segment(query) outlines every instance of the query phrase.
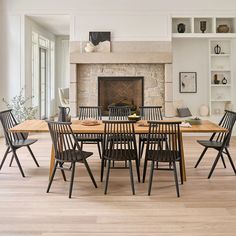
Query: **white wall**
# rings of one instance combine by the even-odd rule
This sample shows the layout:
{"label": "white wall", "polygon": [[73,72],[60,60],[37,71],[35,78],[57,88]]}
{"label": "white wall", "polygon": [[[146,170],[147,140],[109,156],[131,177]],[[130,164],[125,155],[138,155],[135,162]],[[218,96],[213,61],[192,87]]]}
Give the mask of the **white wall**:
{"label": "white wall", "polygon": [[58,93],[58,88],[69,88],[70,81],[70,77],[69,70],[70,72],[69,57],[69,36],[56,36],[56,70],[55,77],[56,79],[55,90],[57,102],[56,100],[56,107],[58,107],[60,105]]}
{"label": "white wall", "polygon": [[18,93],[20,88],[25,85],[24,45],[24,23],[25,15],[42,14],[60,14],[64,15],[68,13],[71,17],[70,34],[70,40],[88,40],[88,32],[91,30],[110,30],[112,33],[112,40],[138,41],[171,40],[171,15],[232,15],[236,15],[236,7],[235,0],[219,1],[221,0],[181,0],[177,1],[169,0],[121,0],[117,1],[113,0],[55,0],[2,0],[4,11],[4,23],[5,27],[0,32],[4,37],[4,50],[1,62],[3,69],[3,78],[7,78],[2,81],[3,95],[9,97]]}
{"label": "white wall", "polygon": [[[198,114],[200,105],[204,104],[208,105],[209,95],[208,60],[209,60],[208,47],[208,39],[195,39],[189,38],[191,39],[173,39],[173,93],[174,101],[179,100],[183,100],[186,106],[190,108],[191,114],[197,116]],[[197,93],[179,93],[179,72],[197,72]]]}

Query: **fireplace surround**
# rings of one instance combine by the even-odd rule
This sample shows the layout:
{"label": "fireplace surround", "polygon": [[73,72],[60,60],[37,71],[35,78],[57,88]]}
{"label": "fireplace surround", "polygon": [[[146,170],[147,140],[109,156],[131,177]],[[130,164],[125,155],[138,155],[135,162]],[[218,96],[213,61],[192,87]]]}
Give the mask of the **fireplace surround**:
{"label": "fireplace surround", "polygon": [[[70,101],[71,115],[76,118],[79,105],[80,106],[92,106],[101,105],[101,101],[98,101],[99,86],[98,77],[143,77],[143,82],[142,95],[137,95],[142,101],[131,101],[134,99],[127,98],[133,103],[138,103],[136,106],[147,105],[161,105],[167,110],[169,104],[172,105],[172,74],[171,70],[172,56],[171,43],[167,42],[112,42],[112,53],[85,53],[81,52],[81,42],[70,42]],[[107,107],[107,101],[104,106]],[[126,99],[127,95],[123,98]]]}

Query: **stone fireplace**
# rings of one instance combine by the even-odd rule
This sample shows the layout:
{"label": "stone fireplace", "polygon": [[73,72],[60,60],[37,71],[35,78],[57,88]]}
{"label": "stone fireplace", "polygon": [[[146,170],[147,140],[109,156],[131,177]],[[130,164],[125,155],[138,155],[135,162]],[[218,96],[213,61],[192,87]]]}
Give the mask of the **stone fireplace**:
{"label": "stone fireplace", "polygon": [[79,106],[93,106],[102,105],[104,109],[103,114],[106,116],[107,106],[113,103],[117,103],[125,100],[137,107],[144,105],[160,105],[166,108],[169,101],[166,97],[166,87],[170,88],[171,67],[170,66],[172,59],[171,50],[171,46],[169,42],[131,42],[112,42],[113,53],[81,53],[80,46],[81,42],[71,42],[71,54],[70,58],[71,62],[70,99],[71,116],[77,116],[77,111]]}
{"label": "stone fireplace", "polygon": [[102,115],[108,115],[108,106],[130,106],[131,110],[136,112],[139,106],[143,106],[143,97],[144,89],[143,82],[144,78],[139,76],[107,76],[103,77],[99,76],[98,79],[98,105],[102,107]]}

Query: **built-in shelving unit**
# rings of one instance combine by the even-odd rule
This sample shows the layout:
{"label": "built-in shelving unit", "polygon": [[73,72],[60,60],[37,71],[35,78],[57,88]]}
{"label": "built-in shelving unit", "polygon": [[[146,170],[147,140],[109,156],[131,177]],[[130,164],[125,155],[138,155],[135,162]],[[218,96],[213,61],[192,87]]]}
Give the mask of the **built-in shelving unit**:
{"label": "built-in shelving unit", "polygon": [[223,114],[225,109],[232,103],[232,86],[233,81],[232,81],[231,58],[231,39],[210,39],[209,42],[209,89],[210,87],[209,95],[209,99],[210,115],[218,115]]}
{"label": "built-in shelving unit", "polygon": [[[215,37],[220,38],[232,38],[236,37],[236,17],[189,17],[185,16],[187,17],[173,17],[172,20],[172,37],[175,38],[213,38]],[[227,25],[229,28],[229,32],[225,33],[220,33],[218,29],[219,25]],[[206,23],[206,29],[203,34],[200,28],[200,22],[202,22],[203,21],[207,22]],[[185,29],[184,33],[179,33],[178,30],[178,25],[182,23],[183,25],[184,23]]]}

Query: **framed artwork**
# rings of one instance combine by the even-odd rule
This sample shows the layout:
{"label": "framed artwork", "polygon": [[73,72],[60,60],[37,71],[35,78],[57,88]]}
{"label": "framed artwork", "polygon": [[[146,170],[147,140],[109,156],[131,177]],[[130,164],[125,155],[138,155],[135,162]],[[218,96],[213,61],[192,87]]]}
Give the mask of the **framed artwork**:
{"label": "framed artwork", "polygon": [[180,72],[179,75],[179,92],[182,93],[196,93],[197,91],[197,73],[195,72]]}
{"label": "framed artwork", "polygon": [[111,32],[89,32],[89,40],[95,47],[95,51],[100,52],[110,52],[111,50]]}

